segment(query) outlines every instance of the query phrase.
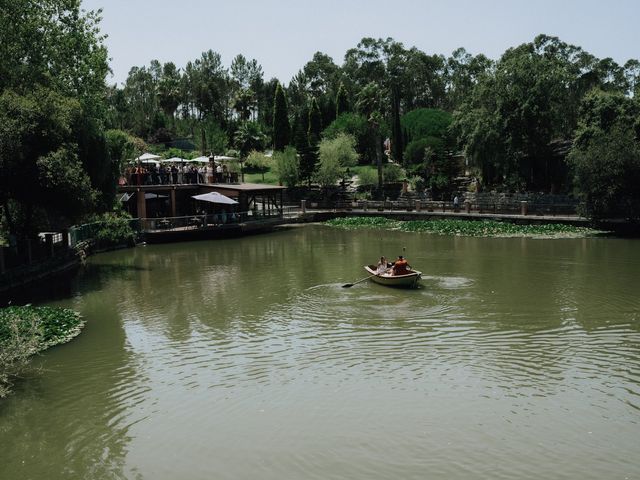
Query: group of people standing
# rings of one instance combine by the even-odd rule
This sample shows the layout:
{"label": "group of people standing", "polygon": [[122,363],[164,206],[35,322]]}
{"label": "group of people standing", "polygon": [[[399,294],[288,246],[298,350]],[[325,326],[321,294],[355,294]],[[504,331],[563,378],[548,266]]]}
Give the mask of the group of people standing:
{"label": "group of people standing", "polygon": [[395,262],[388,262],[385,256],[381,256],[379,261],[377,265],[376,271],[376,275],[389,274],[396,276],[397,275],[404,275],[409,274],[411,268],[408,264],[407,260],[400,254]]}
{"label": "group of people standing", "polygon": [[120,185],[151,185],[174,184],[217,183],[233,183],[237,182],[237,174],[230,172],[226,165],[220,164],[212,164],[200,166],[180,164],[166,165],[161,163],[158,167],[154,164],[146,165],[138,165],[126,168],[124,174],[119,181]]}

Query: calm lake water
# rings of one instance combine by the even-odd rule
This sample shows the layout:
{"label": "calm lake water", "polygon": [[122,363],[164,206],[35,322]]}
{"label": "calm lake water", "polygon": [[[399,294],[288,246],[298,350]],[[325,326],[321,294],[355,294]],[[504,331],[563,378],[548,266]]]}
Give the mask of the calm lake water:
{"label": "calm lake water", "polygon": [[[52,349],[36,360],[43,371],[19,384],[13,396],[0,403],[0,478],[5,479],[433,479],[640,479],[640,241],[615,239],[479,239],[372,231],[349,232],[317,225],[235,240],[149,246],[97,255],[75,279],[69,293],[46,303],[78,309],[88,321],[84,332],[71,343]],[[383,254],[394,258],[405,247],[410,264],[425,272],[420,290],[396,290],[366,282],[345,290],[341,285],[365,277],[362,266]]]}

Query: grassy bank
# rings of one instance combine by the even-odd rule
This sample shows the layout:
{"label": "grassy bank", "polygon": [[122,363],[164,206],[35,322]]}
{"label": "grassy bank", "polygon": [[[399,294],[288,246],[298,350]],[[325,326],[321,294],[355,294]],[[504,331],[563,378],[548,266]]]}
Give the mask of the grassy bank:
{"label": "grassy bank", "polygon": [[589,228],[560,224],[522,225],[511,223],[485,220],[481,221],[440,219],[412,221],[400,221],[379,217],[348,217],[330,220],[325,223],[331,226],[346,229],[370,228],[408,232],[430,233],[444,235],[450,235],[484,237],[544,237],[553,238],[582,237],[599,233]]}
{"label": "grassy bank", "polygon": [[45,307],[28,306],[0,308],[0,397],[6,396],[10,389],[12,379],[22,374],[27,367],[28,361],[31,356],[52,346],[67,342],[79,334],[85,323],[78,313],[68,309]]}

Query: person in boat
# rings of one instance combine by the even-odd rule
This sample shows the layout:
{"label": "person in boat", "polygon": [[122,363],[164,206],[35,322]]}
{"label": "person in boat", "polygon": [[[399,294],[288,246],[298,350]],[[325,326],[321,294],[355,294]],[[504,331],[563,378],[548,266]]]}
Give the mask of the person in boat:
{"label": "person in boat", "polygon": [[386,273],[389,268],[389,265],[386,258],[387,257],[381,256],[376,269],[376,274],[381,274]]}
{"label": "person in boat", "polygon": [[407,260],[401,255],[399,255],[397,260],[394,262],[392,270],[393,270],[393,275],[405,275],[410,273],[410,268],[411,268],[408,264]]}

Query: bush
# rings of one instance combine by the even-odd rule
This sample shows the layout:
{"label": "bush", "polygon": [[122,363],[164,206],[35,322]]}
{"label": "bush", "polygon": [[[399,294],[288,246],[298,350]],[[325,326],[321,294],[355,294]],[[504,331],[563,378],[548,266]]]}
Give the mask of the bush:
{"label": "bush", "polygon": [[358,184],[360,188],[365,189],[370,189],[378,184],[378,175],[376,170],[369,168],[363,168],[358,172]]}
{"label": "bush", "polygon": [[[353,113],[342,113],[322,132],[322,137],[326,139],[334,139],[341,134],[346,134],[350,135],[356,140],[355,147],[358,154],[362,157],[368,156],[368,149],[370,149],[369,132],[369,127],[366,118],[361,115]],[[376,156],[374,152],[371,156]]]}
{"label": "bush", "polygon": [[334,139],[324,139],[320,142],[319,149],[319,156],[320,162],[331,157],[335,160],[340,167],[351,167],[357,165],[358,155],[355,149],[355,139],[350,135],[340,133]]}
{"label": "bush", "polygon": [[406,174],[404,170],[398,164],[392,163],[390,164],[386,164],[383,169],[383,178],[385,183],[394,183],[402,181],[406,178]]}
{"label": "bush", "polygon": [[131,218],[127,213],[107,213],[94,217],[93,221],[98,224],[94,239],[97,241],[100,246],[106,247],[127,244],[131,244],[135,242],[136,234],[131,225]]}
{"label": "bush", "polygon": [[273,153],[273,161],[275,172],[281,184],[285,185],[288,187],[294,187],[298,184],[300,176],[300,166],[298,157],[294,147],[288,146],[282,152],[278,151]]}
{"label": "bush", "polygon": [[426,151],[428,147],[434,152],[444,153],[445,144],[441,139],[434,137],[425,137],[410,142],[405,149],[404,158],[405,163],[415,165],[424,163],[427,158]]}

